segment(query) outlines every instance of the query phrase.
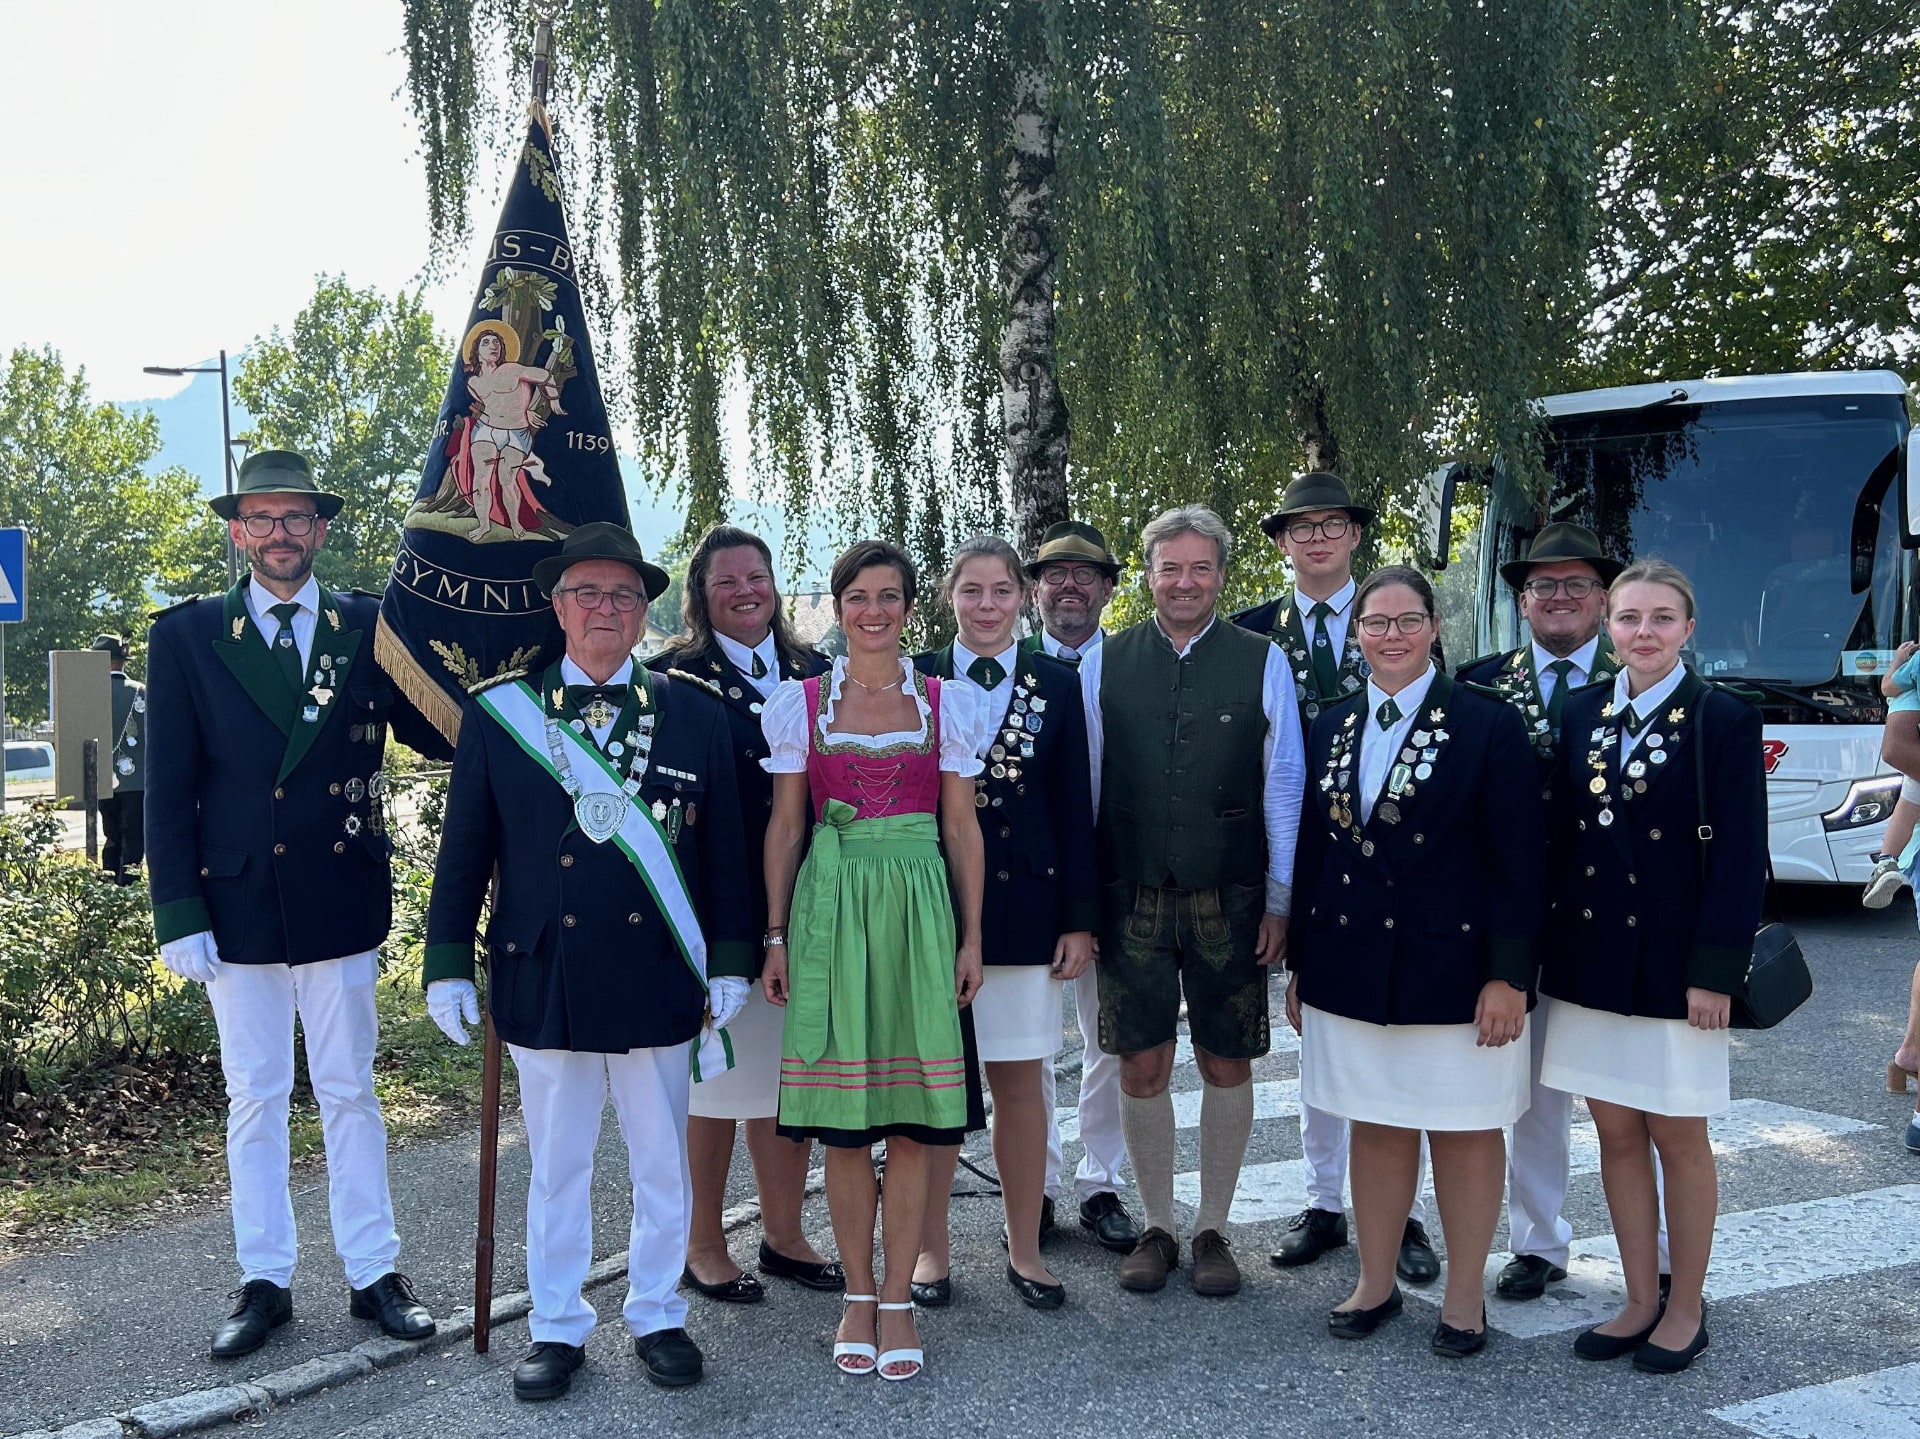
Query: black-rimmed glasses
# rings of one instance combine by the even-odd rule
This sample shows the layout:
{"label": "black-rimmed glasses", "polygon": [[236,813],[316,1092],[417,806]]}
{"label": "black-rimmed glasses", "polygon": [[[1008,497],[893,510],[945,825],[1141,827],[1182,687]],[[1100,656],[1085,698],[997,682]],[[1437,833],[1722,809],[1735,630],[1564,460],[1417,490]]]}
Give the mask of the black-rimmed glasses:
{"label": "black-rimmed glasses", "polygon": [[559,590],[555,593],[571,597],[574,603],[584,610],[597,610],[610,603],[615,611],[621,613],[632,613],[638,606],[642,597],[639,591],[627,588],[605,589],[596,586],[586,585]]}
{"label": "black-rimmed glasses", "polygon": [[292,538],[303,538],[311,534],[320,517],[316,514],[309,512],[277,516],[250,514],[236,517],[250,537],[263,539],[271,536],[277,526]]}
{"label": "black-rimmed glasses", "polygon": [[1287,536],[1297,543],[1308,543],[1318,534],[1329,540],[1341,538],[1349,531],[1352,521],[1346,516],[1335,516],[1319,521],[1298,521],[1289,523],[1286,527]]}
{"label": "black-rimmed glasses", "polygon": [[1570,599],[1585,599],[1604,587],[1599,580],[1591,577],[1574,576],[1562,578],[1542,577],[1528,580],[1523,587],[1533,598],[1544,601],[1551,599],[1562,589]]}
{"label": "black-rimmed glasses", "polygon": [[1432,620],[1425,612],[1411,612],[1395,616],[1367,615],[1356,620],[1362,632],[1371,637],[1378,638],[1386,636],[1390,629],[1397,628],[1401,635],[1408,636],[1416,634]]}

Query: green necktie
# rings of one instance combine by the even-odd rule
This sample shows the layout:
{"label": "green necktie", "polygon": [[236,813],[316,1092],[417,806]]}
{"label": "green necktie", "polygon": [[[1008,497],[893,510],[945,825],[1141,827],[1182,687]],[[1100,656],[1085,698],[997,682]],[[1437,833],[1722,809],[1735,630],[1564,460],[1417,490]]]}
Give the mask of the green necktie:
{"label": "green necktie", "polygon": [[1328,602],[1321,601],[1314,604],[1309,613],[1317,622],[1311,649],[1311,659],[1318,699],[1324,700],[1333,698],[1338,685],[1338,666],[1331,643],[1328,626],[1329,617],[1335,612]]}
{"label": "green necktie", "polygon": [[997,687],[1005,677],[1006,671],[996,660],[984,657],[976,657],[967,668],[967,676],[985,690],[990,692]]}
{"label": "green necktie", "polygon": [[1380,728],[1384,731],[1389,731],[1403,716],[1393,697],[1389,696],[1377,709],[1376,715]]}
{"label": "green necktie", "polygon": [[752,657],[753,662],[750,677],[757,680],[764,677],[767,672],[767,665],[757,650]]}
{"label": "green necktie", "polygon": [[1629,703],[1626,707],[1622,716],[1622,724],[1628,734],[1636,738],[1640,735],[1650,722],[1651,715],[1643,716]]}
{"label": "green necktie", "polygon": [[292,625],[292,621],[301,607],[295,602],[284,602],[270,607],[269,612],[280,621],[271,647],[291,692],[297,696],[306,688],[297,644]]}
{"label": "green necktie", "polygon": [[1573,660],[1562,658],[1552,662],[1546,667],[1556,678],[1552,693],[1548,700],[1546,713],[1551,731],[1557,739],[1560,733],[1562,716],[1566,697],[1570,688],[1570,674],[1574,667]]}

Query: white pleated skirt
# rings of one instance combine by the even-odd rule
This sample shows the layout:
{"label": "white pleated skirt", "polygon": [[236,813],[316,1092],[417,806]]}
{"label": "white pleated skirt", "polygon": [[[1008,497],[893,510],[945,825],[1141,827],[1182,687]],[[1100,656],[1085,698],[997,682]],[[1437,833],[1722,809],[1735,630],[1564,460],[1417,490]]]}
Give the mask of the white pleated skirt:
{"label": "white pleated skirt", "polygon": [[1375,1025],[1303,1006],[1300,1060],[1302,1103],[1353,1121],[1410,1129],[1449,1132],[1499,1129],[1514,1123],[1528,1108],[1531,1093],[1530,1034],[1498,1048],[1480,1048],[1474,1024],[1418,1025]]}
{"label": "white pleated skirt", "polygon": [[732,1120],[771,1118],[777,1117],[784,1016],[784,1010],[769,1003],[759,982],[752,981],[744,1009],[726,1026],[735,1057],[734,1069],[692,1085],[688,1114],[693,1117]]}
{"label": "white pleated skirt", "polygon": [[1054,978],[1048,965],[985,965],[982,984],[971,1005],[980,1061],[1006,1062],[1052,1058],[1062,1046],[1062,982]]}
{"label": "white pleated skirt", "polygon": [[1541,1084],[1561,1091],[1670,1117],[1713,1116],[1730,1108],[1730,1033],[1697,1029],[1684,1020],[1626,1016],[1553,999],[1542,1064]]}

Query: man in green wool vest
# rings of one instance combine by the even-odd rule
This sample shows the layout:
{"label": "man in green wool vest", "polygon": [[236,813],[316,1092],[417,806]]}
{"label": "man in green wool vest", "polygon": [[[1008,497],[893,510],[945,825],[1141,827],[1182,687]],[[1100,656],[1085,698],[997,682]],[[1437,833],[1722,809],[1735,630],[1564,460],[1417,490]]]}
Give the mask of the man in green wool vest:
{"label": "man in green wool vest", "polygon": [[1156,613],[1088,651],[1081,664],[1102,871],[1103,907],[1098,974],[1101,1048],[1121,1056],[1122,1123],[1145,1213],[1146,1229],[1118,1272],[1121,1285],[1136,1291],[1160,1290],[1180,1259],[1172,1212],[1176,1120],[1169,1088],[1182,996],[1204,1089],[1200,1123],[1201,1196],[1191,1244],[1193,1289],[1204,1296],[1237,1293],[1241,1277],[1224,1232],[1254,1118],[1250,1062],[1269,1051],[1267,971],[1282,960],[1305,764],[1293,676],[1279,647],[1220,618],[1215,607],[1232,551],[1230,532],[1219,516],[1201,506],[1163,512],[1142,531],[1143,559]]}

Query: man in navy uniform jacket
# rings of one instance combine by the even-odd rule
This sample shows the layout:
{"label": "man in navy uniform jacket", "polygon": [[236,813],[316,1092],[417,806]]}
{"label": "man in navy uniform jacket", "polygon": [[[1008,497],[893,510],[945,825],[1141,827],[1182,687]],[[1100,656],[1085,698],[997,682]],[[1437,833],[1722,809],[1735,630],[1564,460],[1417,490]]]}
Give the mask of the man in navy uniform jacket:
{"label": "man in navy uniform jacket", "polygon": [[399,1247],[387,1182],[385,1129],[372,1081],[378,948],[388,932],[391,904],[382,761],[387,732],[424,753],[445,757],[448,748],[426,720],[397,696],[372,656],[379,599],[359,592],[334,593],[316,583],[311,566],[342,499],[318,490],[306,458],[286,450],[249,455],[234,493],[210,499],[252,572],[223,597],[187,600],[158,615],[149,637],[145,832],[155,927],[164,962],[177,974],[206,984],[217,1023],[229,1102],[228,1153],[236,1245],[243,1274],[238,1306],[212,1339],[216,1359],[250,1353],[290,1317],[296,1238],[289,1192],[288,1114],[296,1011],[325,1132],[334,1241],[352,1291],[351,1312],[399,1338],[425,1338],[435,1325],[395,1267]]}
{"label": "man in navy uniform jacket", "polygon": [[475,931],[490,881],[499,874],[487,936],[490,1015],[515,1060],[532,1164],[527,1234],[531,1349],[513,1371],[518,1398],[551,1399],[567,1391],[597,1317],[580,1292],[592,1259],[591,1167],[609,1088],[629,1154],[633,1200],[625,1318],[651,1381],[668,1386],[692,1384],[702,1376],[703,1356],[683,1327],[688,1305],[677,1291],[691,1216],[685,1138],[691,1080],[721,1046],[710,1041],[744,1004],[752,965],[749,865],[725,711],[696,685],[649,673],[631,658],[650,603],[670,582],[622,526],[601,522],[583,525],[533,571],[566,631],[566,656],[525,680],[512,675],[479,687],[464,712],[428,916],[427,1007],[449,1037],[463,1044],[478,1012],[473,980]]}

